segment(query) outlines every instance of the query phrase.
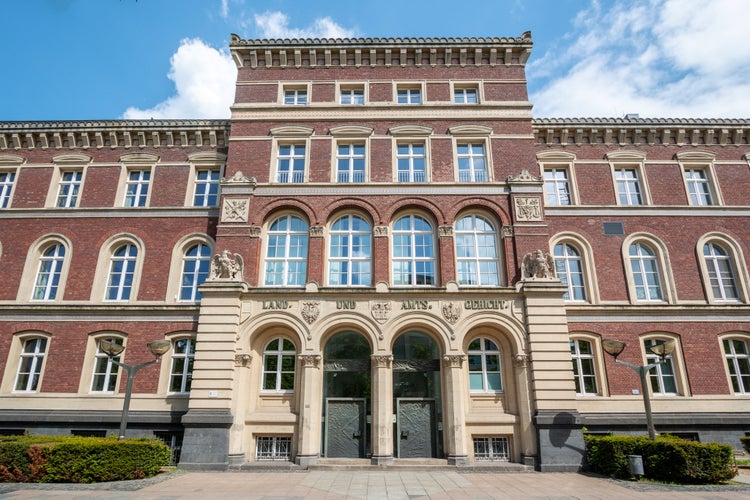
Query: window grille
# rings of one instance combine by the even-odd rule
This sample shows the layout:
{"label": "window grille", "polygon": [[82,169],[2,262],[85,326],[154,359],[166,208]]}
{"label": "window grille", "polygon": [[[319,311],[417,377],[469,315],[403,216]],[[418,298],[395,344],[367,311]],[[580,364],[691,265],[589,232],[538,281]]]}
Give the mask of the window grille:
{"label": "window grille", "polygon": [[509,445],[509,439],[506,437],[474,437],[474,453],[475,461],[504,461],[506,462],[510,460]]}
{"label": "window grille", "polygon": [[270,436],[257,437],[256,444],[256,461],[291,461],[291,437]]}

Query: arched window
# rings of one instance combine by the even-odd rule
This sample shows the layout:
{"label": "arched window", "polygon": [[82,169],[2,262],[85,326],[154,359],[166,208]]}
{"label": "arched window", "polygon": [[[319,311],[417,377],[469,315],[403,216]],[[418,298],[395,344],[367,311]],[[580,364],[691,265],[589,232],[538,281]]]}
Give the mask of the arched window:
{"label": "arched window", "polygon": [[458,281],[459,285],[486,286],[496,286],[500,285],[500,279],[498,259],[497,236],[495,228],[489,220],[479,215],[469,215],[457,221],[455,227],[455,239]]}
{"label": "arched window", "polygon": [[47,338],[42,337],[26,338],[23,343],[16,379],[14,386],[14,392],[36,392],[38,388],[47,345]]}
{"label": "arched window", "polygon": [[[652,393],[656,395],[674,395],[678,394],[678,389],[674,363],[672,354],[671,353],[665,357],[663,361],[649,371],[649,375]],[[648,364],[657,363],[661,358],[656,354],[651,352],[650,347],[656,345],[661,341],[670,339],[652,339],[644,339],[644,347],[646,354],[646,360]]]}
{"label": "arched window", "polygon": [[576,394],[590,396],[599,394],[595,367],[596,363],[594,348],[590,341],[582,339],[570,339],[570,350],[573,366]]}
{"label": "arched window", "polygon": [[123,346],[124,340],[119,337],[109,337],[107,338],[99,338],[95,339],[96,345],[96,350],[92,380],[90,392],[95,393],[114,393],[116,386],[119,367],[112,362],[112,360],[121,361],[121,354],[110,358],[101,348],[99,341],[104,340],[118,344]]}
{"label": "arched window", "polygon": [[748,348],[748,341],[741,338],[726,338],[722,340],[726,362],[733,392],[736,394],[741,394],[745,395],[750,394],[750,352]]}
{"label": "arched window", "polygon": [[557,276],[567,287],[567,291],[564,295],[564,300],[575,301],[583,301],[587,300],[583,271],[582,261],[580,252],[573,246],[567,243],[559,243],[554,248],[554,257]]}
{"label": "arched window", "polygon": [[397,220],[393,227],[392,253],[393,281],[394,286],[415,285],[436,285],[435,266],[434,235],[432,226],[426,219],[418,215],[408,215]]}
{"label": "arched window", "polygon": [[263,358],[262,391],[287,392],[294,391],[295,366],[296,350],[294,345],[290,340],[283,338],[276,338],[269,342],[264,349]]}
{"label": "arched window", "polygon": [[118,248],[114,251],[110,260],[110,266],[105,294],[105,300],[112,301],[125,301],[129,300],[132,286],[138,251],[136,246],[131,244],[126,244]]}
{"label": "arched window", "polygon": [[58,243],[49,246],[42,254],[39,260],[39,265],[35,281],[32,300],[45,301],[52,301],[56,298],[60,281],[65,255],[65,248],[62,244]]}
{"label": "arched window", "polygon": [[709,280],[714,299],[718,301],[735,301],[739,300],[738,290],[732,265],[729,253],[721,246],[712,242],[704,244],[703,251],[704,257]]}
{"label": "arched window", "polygon": [[267,244],[264,286],[304,286],[307,274],[308,235],[309,234],[308,225],[301,218],[290,215],[285,215],[275,220],[269,227]]}
{"label": "arched window", "polygon": [[197,288],[207,279],[209,271],[211,256],[211,250],[209,246],[204,244],[196,244],[187,249],[182,258],[182,269],[180,283],[180,301],[195,301],[200,300],[201,295]]}
{"label": "arched window", "polygon": [[171,362],[169,389],[169,393],[189,393],[191,388],[192,377],[195,349],[195,340],[192,338],[182,338],[173,341],[172,345]]}
{"label": "arched window", "polygon": [[351,285],[356,286],[370,286],[372,279],[372,234],[370,224],[361,217],[354,215],[346,215],[335,221],[331,227],[330,234],[329,259],[329,284],[333,286]]}
{"label": "arched window", "polygon": [[630,245],[629,250],[629,257],[634,287],[637,299],[640,301],[660,301],[664,300],[659,268],[655,252],[647,245],[641,242],[637,242]]}
{"label": "arched window", "polygon": [[468,358],[470,391],[475,392],[500,392],[503,390],[502,385],[501,362],[500,350],[495,342],[487,338],[476,338],[468,345]]}

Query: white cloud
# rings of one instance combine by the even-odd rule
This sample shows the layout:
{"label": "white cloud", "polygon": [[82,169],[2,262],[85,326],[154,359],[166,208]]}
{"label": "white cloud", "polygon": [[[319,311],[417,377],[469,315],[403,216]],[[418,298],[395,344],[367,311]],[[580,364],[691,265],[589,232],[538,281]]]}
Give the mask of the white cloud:
{"label": "white cloud", "polygon": [[228,0],[221,0],[221,8],[220,12],[221,16],[223,19],[227,19],[229,12]]}
{"label": "white cloud", "polygon": [[541,80],[540,90],[531,93],[535,116],[575,117],[590,116],[621,116],[626,113],[637,113],[644,117],[750,117],[750,100],[745,97],[750,91],[746,68],[750,67],[750,46],[747,42],[745,21],[736,13],[744,11],[743,0],[713,0],[709,5],[700,0],[639,0],[632,2],[614,2],[608,10],[595,0],[588,9],[579,12],[574,21],[575,32],[568,35],[549,51],[528,65],[528,76],[532,86]]}
{"label": "white cloud", "polygon": [[209,46],[199,39],[185,39],[170,60],[171,66],[168,78],[175,83],[177,94],[149,109],[128,108],[122,116],[127,119],[192,118],[228,118],[230,114],[229,108],[233,102],[237,70],[227,50],[220,51]]}
{"label": "white cloud", "polygon": [[261,14],[256,14],[254,18],[256,26],[260,31],[260,37],[265,38],[345,38],[355,36],[355,31],[347,29],[334,22],[330,17],[318,18],[313,21],[312,25],[305,28],[294,28],[289,26],[289,19],[287,15],[278,11],[268,11]]}

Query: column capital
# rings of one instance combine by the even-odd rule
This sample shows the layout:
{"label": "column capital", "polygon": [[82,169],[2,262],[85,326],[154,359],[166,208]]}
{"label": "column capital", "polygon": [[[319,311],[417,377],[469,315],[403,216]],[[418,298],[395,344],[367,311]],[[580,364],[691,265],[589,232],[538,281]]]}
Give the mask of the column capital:
{"label": "column capital", "polygon": [[393,356],[391,355],[371,355],[372,362],[376,367],[381,368],[389,368],[392,366]]}

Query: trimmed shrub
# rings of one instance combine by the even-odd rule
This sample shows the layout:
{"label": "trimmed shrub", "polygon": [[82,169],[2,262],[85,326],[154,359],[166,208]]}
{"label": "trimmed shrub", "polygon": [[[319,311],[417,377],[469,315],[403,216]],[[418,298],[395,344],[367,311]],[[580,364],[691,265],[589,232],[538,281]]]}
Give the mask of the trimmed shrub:
{"label": "trimmed shrub", "polygon": [[124,439],[57,436],[53,437],[37,436],[29,436],[19,439],[0,440],[0,481],[70,482],[85,483],[145,478],[155,475],[162,467],[169,464],[170,448],[160,441],[153,439]]}
{"label": "trimmed shrub", "polygon": [[731,446],[715,443],[702,443],[685,440],[671,436],[659,436],[654,442],[645,437],[619,436],[598,436],[586,435],[587,456],[590,463],[602,474],[624,479],[631,477],[627,455],[642,455],[644,469],[644,477],[658,481],[688,484],[714,484],[728,481],[736,475],[736,470],[733,464],[733,451]]}

